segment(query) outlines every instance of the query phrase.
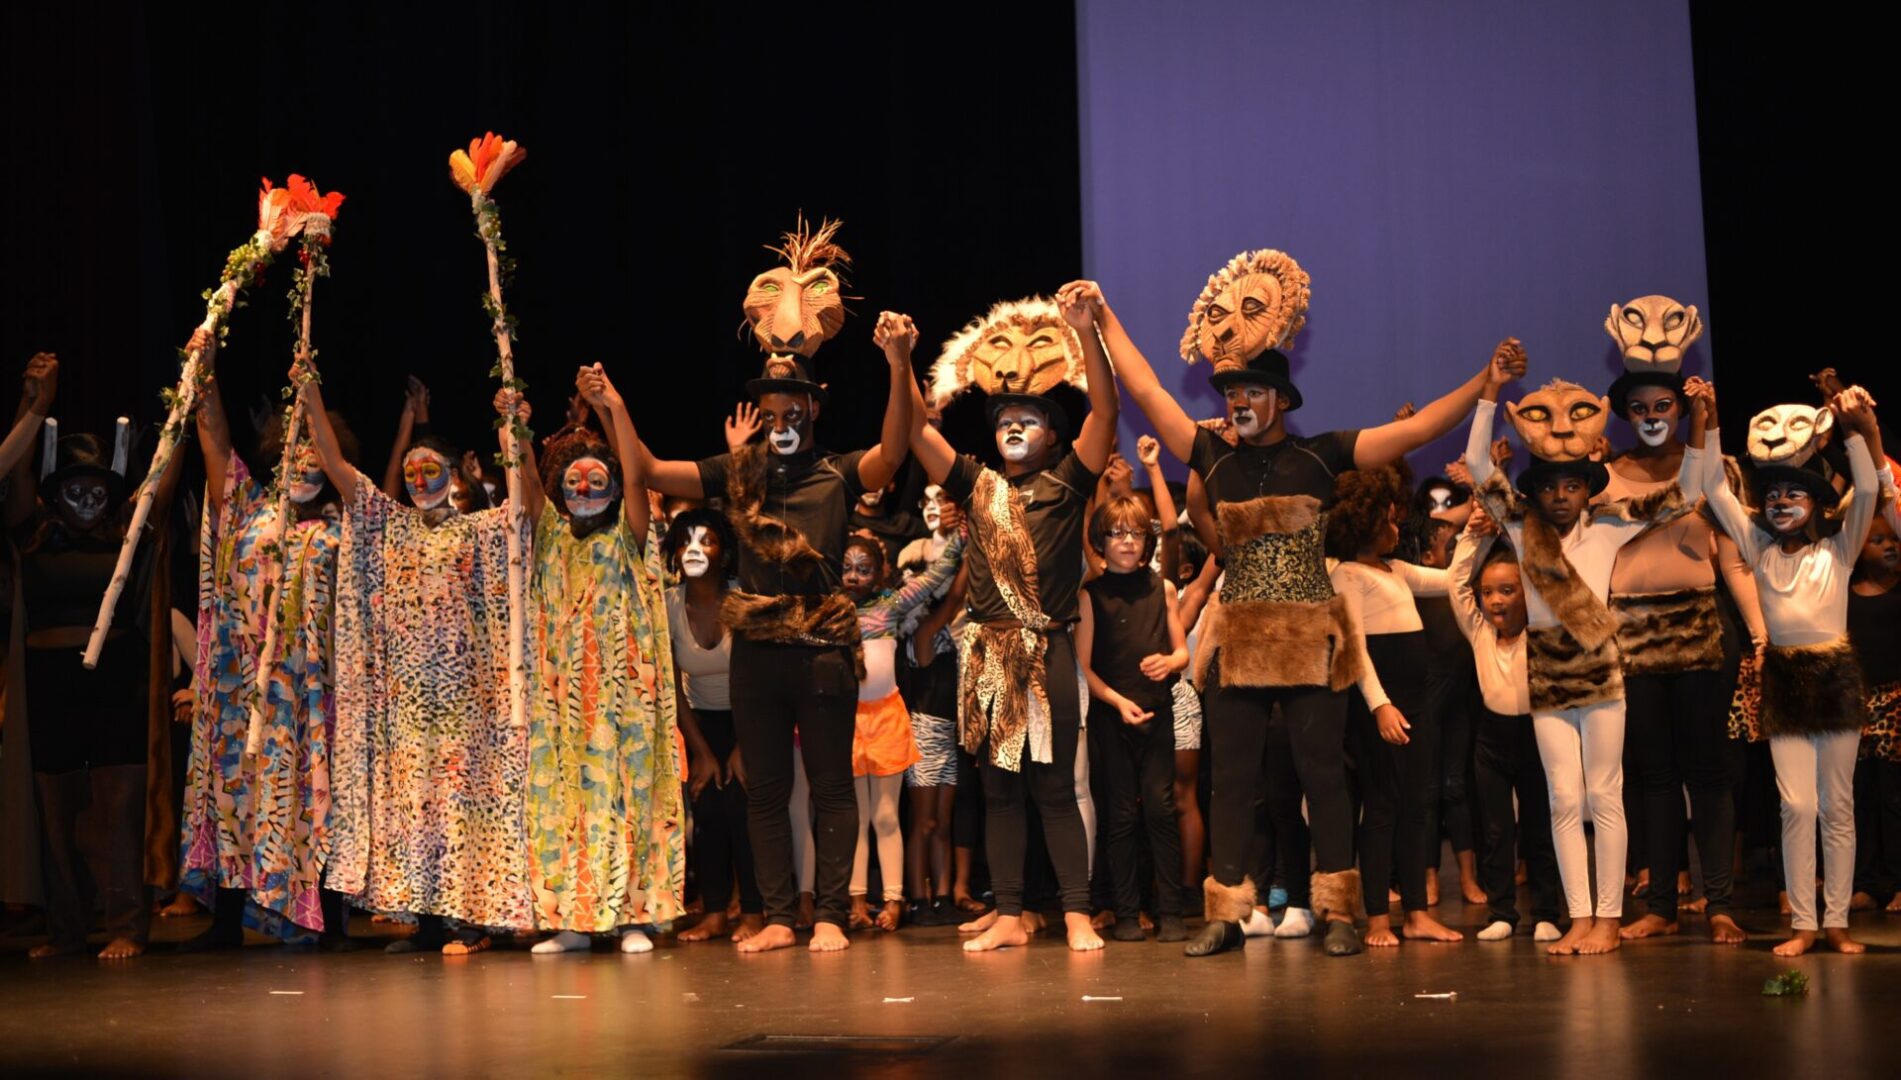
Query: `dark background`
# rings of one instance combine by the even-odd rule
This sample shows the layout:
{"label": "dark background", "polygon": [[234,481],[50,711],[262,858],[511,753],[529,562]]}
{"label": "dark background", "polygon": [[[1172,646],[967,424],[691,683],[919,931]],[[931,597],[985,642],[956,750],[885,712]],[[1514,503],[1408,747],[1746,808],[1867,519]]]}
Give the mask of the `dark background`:
{"label": "dark background", "polygon": [[[446,154],[488,128],[522,142],[531,156],[496,192],[519,273],[507,299],[521,326],[517,355],[544,432],[555,428],[577,364],[601,361],[622,388],[644,437],[665,457],[719,451],[719,423],[762,358],[740,331],[741,294],[796,213],[843,218],[853,316],[818,361],[835,394],[819,436],[838,449],[874,441],[884,382],[869,334],[878,309],[908,310],[924,329],[919,358],[994,299],[1050,290],[1080,270],[1074,16],[1063,4],[922,6],[885,18],[833,9],[664,8],[610,13],[473,2],[447,16],[368,7],[123,9],[84,3],[10,6],[3,19],[0,367],[51,349],[63,360],[58,414],[67,431],[102,430],[121,412],[149,424],[226,253],[252,231],[257,179],[299,172],[348,195],[315,305],[315,337],[330,399],[359,429],[366,471],[379,475],[410,371],[432,386],[436,430],[486,449],[493,348],[479,301],[486,277],[466,200],[447,180]],[[1885,309],[1874,142],[1849,119],[1876,96],[1875,36],[1699,0],[1692,5],[1700,145],[1712,315],[1723,320],[1718,375],[1728,430],[1775,400],[1809,400],[1805,373],[1829,363],[1891,400],[1892,364],[1859,346],[1860,327]],[[245,404],[277,396],[290,355],[288,255],[235,317],[220,369],[242,446]]]}

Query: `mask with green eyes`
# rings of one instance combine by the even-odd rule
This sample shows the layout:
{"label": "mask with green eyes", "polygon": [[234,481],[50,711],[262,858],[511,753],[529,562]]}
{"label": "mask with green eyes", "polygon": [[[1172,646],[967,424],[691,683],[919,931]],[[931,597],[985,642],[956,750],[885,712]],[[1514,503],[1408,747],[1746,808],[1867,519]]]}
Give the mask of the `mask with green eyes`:
{"label": "mask with green eyes", "polygon": [[1605,429],[1609,416],[1609,401],[1576,384],[1561,380],[1554,380],[1515,403],[1508,403],[1506,407],[1510,419],[1520,438],[1533,457],[1546,461],[1576,461],[1586,459]]}
{"label": "mask with green eyes", "polygon": [[842,223],[828,219],[813,231],[801,216],[794,231],[783,236],[781,245],[767,248],[782,257],[786,264],[756,276],[750,284],[742,308],[760,348],[772,354],[812,357],[820,345],[838,332],[845,317],[843,283],[838,271],[850,265],[850,257],[833,239]]}

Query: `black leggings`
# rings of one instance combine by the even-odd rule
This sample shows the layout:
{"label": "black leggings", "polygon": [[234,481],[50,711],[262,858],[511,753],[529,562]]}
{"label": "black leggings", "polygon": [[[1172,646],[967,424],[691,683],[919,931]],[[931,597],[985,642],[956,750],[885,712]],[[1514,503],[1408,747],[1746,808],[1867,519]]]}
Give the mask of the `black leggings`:
{"label": "black leggings", "polygon": [[1734,669],[1626,676],[1626,743],[1635,775],[1642,796],[1642,822],[1631,822],[1633,835],[1641,823],[1643,864],[1650,870],[1650,887],[1646,902],[1647,912],[1673,922],[1677,919],[1677,876],[1683,868],[1685,823],[1683,794],[1686,787],[1690,797],[1690,823],[1701,862],[1709,915],[1726,914],[1732,911],[1732,868],[1736,823],[1733,783],[1735,748],[1727,737],[1727,716]]}
{"label": "black leggings", "polygon": [[1901,887],[1901,763],[1870,757],[1857,761],[1854,777],[1854,802],[1857,832],[1855,891],[1868,893],[1875,898],[1877,907],[1883,906]]}
{"label": "black leggings", "polygon": [[851,650],[841,647],[819,647],[757,642],[734,637],[730,686],[734,727],[748,777],[747,815],[758,885],[769,924],[793,925],[798,891],[789,817],[795,729],[814,804],[816,919],[843,928],[848,925],[850,873],[859,827],[852,772],[852,744],[855,731],[858,682]]}
{"label": "black leggings", "polygon": [[1031,763],[1026,745],[1018,771],[1005,770],[991,763],[987,746],[982,749],[980,767],[986,806],[985,835],[989,869],[998,912],[1007,917],[1023,913],[1024,871],[1028,848],[1027,800],[1036,804],[1066,914],[1089,912],[1089,854],[1076,794],[1075,773],[1081,715],[1073,643],[1066,629],[1049,633],[1044,664],[1052,734],[1053,763]]}
{"label": "black leggings", "polygon": [[[84,945],[96,910],[103,909],[107,933],[143,944],[147,939],[150,916],[143,871],[146,776],[144,764],[121,764],[77,769],[58,773],[36,772],[35,777],[43,830],[47,922],[52,945],[72,950]],[[82,832],[98,828],[102,845],[84,842]]]}
{"label": "black leggings", "polygon": [[1426,877],[1429,849],[1436,852],[1438,836],[1431,830],[1440,787],[1439,730],[1437,718],[1428,704],[1423,666],[1424,631],[1371,635],[1365,638],[1370,659],[1388,696],[1410,726],[1407,744],[1395,745],[1382,738],[1375,720],[1358,690],[1349,691],[1348,717],[1362,807],[1358,835],[1363,894],[1369,915],[1384,915],[1389,909],[1388,886],[1397,878],[1403,910],[1410,912],[1427,910]]}
{"label": "black leggings", "polygon": [[[1518,920],[1514,848],[1526,860],[1534,921],[1560,922],[1563,914],[1559,873],[1554,850],[1547,783],[1529,716],[1504,716],[1482,708],[1475,724],[1474,781],[1480,836],[1477,852],[1478,879],[1488,898],[1491,919],[1517,926]],[[1514,819],[1513,793],[1517,795],[1517,814]]]}
{"label": "black leggings", "polygon": [[[1255,872],[1259,849],[1254,840],[1255,808],[1263,789],[1270,714],[1279,705],[1298,787],[1279,783],[1266,787],[1269,808],[1276,821],[1277,840],[1294,835],[1302,794],[1306,796],[1317,869],[1324,873],[1351,870],[1354,862],[1354,816],[1346,775],[1345,726],[1346,697],[1323,686],[1278,688],[1234,688],[1221,686],[1218,653],[1209,671],[1204,703],[1205,746],[1212,759],[1210,826],[1211,875],[1218,884],[1234,887]],[[1283,848],[1282,859],[1292,862],[1295,857]]]}
{"label": "black leggings", "polygon": [[1455,853],[1475,850],[1478,839],[1474,808],[1476,797],[1473,790],[1473,754],[1476,714],[1481,708],[1473,669],[1469,663],[1461,673],[1449,673],[1428,669],[1427,676],[1428,709],[1437,719],[1440,732],[1441,785],[1433,829],[1434,834],[1449,840]]}
{"label": "black leggings", "polygon": [[[763,912],[748,832],[747,790],[737,782],[724,785],[708,784],[693,802],[692,860],[705,912],[709,915],[723,915],[728,910],[736,878],[742,914],[753,915]],[[695,710],[701,732],[717,762],[725,762],[736,745],[732,715],[729,710],[701,710]]]}
{"label": "black leggings", "polygon": [[1146,827],[1155,882],[1155,915],[1181,915],[1181,841],[1174,805],[1174,729],[1167,710],[1156,710],[1156,718],[1140,726],[1125,723],[1116,709],[1098,701],[1091,705],[1088,729],[1091,781],[1095,791],[1102,847],[1107,857],[1107,868],[1098,863],[1096,878],[1107,880],[1117,919],[1136,919],[1140,913],[1142,891],[1139,870],[1141,859],[1139,832]]}

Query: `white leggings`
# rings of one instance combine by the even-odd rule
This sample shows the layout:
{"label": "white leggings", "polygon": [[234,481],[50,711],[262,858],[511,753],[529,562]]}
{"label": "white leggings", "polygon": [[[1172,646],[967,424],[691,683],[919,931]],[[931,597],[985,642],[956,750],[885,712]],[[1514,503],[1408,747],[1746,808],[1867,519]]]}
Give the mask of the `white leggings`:
{"label": "white leggings", "polygon": [[1088,741],[1086,728],[1088,708],[1090,697],[1079,667],[1079,681],[1082,685],[1080,696],[1084,716],[1077,743],[1077,750],[1073,773],[1073,781],[1080,815],[1082,819],[1091,869],[1093,873],[1093,858],[1096,851],[1097,817],[1092,795],[1089,772]]}
{"label": "white leggings", "polygon": [[849,890],[852,897],[865,895],[868,888],[869,843],[866,829],[875,826],[885,901],[904,900],[903,876],[904,856],[899,814],[899,803],[905,775],[901,772],[890,776],[859,776],[854,778],[859,825]]}
{"label": "white leggings", "polygon": [[793,784],[789,801],[793,854],[797,869],[798,890],[802,893],[813,893],[816,869],[816,859],[814,846],[810,788],[802,758],[796,747],[792,756],[794,769]]}
{"label": "white leggings", "polygon": [[[1847,928],[1852,895],[1856,848],[1853,796],[1853,778],[1861,732],[1850,730],[1810,736],[1780,736],[1771,738],[1770,745],[1781,802],[1782,842],[1785,882],[1792,914],[1791,929],[1813,931],[1823,928]],[[1819,928],[1815,913],[1816,829],[1818,814],[1822,830],[1825,912]]]}
{"label": "white leggings", "polygon": [[[1626,708],[1622,699],[1579,708],[1533,713],[1534,734],[1548,783],[1553,840],[1569,915],[1573,918],[1619,918],[1622,913],[1627,836],[1622,797],[1622,758]],[[1587,801],[1594,827],[1597,882],[1595,907],[1592,901],[1590,856],[1584,840],[1583,814]]]}

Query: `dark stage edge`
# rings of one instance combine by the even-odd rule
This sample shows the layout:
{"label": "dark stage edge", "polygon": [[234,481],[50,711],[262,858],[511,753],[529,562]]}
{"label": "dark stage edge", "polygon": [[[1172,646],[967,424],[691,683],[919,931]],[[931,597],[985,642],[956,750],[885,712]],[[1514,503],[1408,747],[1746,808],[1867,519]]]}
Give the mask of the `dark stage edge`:
{"label": "dark stage edge", "polygon": [[[29,963],[14,944],[0,960],[0,1075],[275,1076],[886,1076],[919,1077],[1251,1076],[1291,1067],[1336,1076],[1479,1075],[1620,1077],[1656,1070],[1683,1077],[1893,1076],[1901,1065],[1901,915],[1857,914],[1853,928],[1872,950],[1860,959],[1823,954],[1782,962],[1768,952],[1787,932],[1770,909],[1742,913],[1752,939],[1739,949],[1709,946],[1700,917],[1685,917],[1683,937],[1634,943],[1608,958],[1548,958],[1525,931],[1508,943],[1471,942],[1483,913],[1466,911],[1453,895],[1438,911],[1469,936],[1461,945],[1412,944],[1341,960],[1322,955],[1318,941],[1253,940],[1242,952],[1188,962],[1177,945],[1112,943],[1099,955],[1073,955],[1047,933],[1027,948],[966,956],[952,927],[857,935],[849,952],[816,957],[801,949],[743,958],[728,945],[663,942],[653,954],[536,957],[507,948],[468,958],[296,953],[259,943],[233,954],[166,956],[167,943],[202,929],[206,920],[163,921],[151,955],[112,967],[87,958]],[[1762,998],[1762,980],[1792,966],[1812,979],[1806,999]],[[1447,992],[1457,1001],[1421,1000],[1415,994]]]}

